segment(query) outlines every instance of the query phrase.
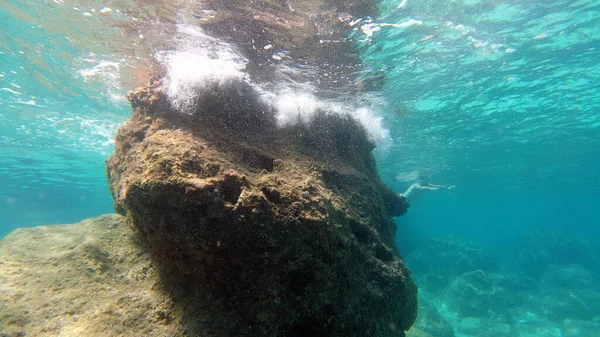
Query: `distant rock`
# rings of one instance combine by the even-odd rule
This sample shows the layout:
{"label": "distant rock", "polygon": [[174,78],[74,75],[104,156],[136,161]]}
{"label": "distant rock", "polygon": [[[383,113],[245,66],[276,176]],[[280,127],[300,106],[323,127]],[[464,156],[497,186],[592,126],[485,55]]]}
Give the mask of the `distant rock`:
{"label": "distant rock", "polygon": [[543,320],[524,320],[516,323],[516,329],[518,332],[518,336],[523,337],[563,337],[560,329],[558,325],[549,321]]}
{"label": "distant rock", "polygon": [[573,320],[600,320],[600,293],[561,287],[553,287],[551,288],[545,288],[541,297],[539,300],[541,305],[544,316],[553,321],[558,322],[568,319]]}
{"label": "distant rock", "polygon": [[[530,323],[526,325],[528,331],[538,331],[543,335],[553,335],[557,329],[554,325],[566,320],[596,320],[600,322],[600,295],[594,274],[578,266],[563,267],[559,268],[552,267],[545,275],[540,285],[535,284],[527,278],[511,274],[487,273],[479,270],[463,274],[455,278],[443,292],[442,302],[446,309],[459,317],[461,322],[457,327],[459,332],[472,335],[474,331],[497,331],[501,325],[512,325],[517,321],[532,321],[531,317],[544,317],[543,323]],[[534,337],[535,332],[526,332]]]}
{"label": "distant rock", "polygon": [[[415,324],[415,329],[430,334],[431,336],[442,337],[456,337],[453,328],[450,323],[441,316],[437,310],[434,304],[420,296],[419,301],[419,311],[416,323]],[[411,333],[409,336],[413,336]]]}
{"label": "distant rock", "polygon": [[184,321],[195,336],[402,336],[415,320],[417,307],[416,287],[394,243],[395,225],[391,217],[405,213],[408,207],[406,200],[391,191],[381,183],[372,153],[374,146],[361,125],[350,117],[322,111],[309,121],[281,129],[277,128],[273,110],[248,85],[240,83],[214,84],[195,97],[196,109],[190,114],[174,111],[162,93],[153,87],[131,92],[129,97],[134,109],[133,117],[118,130],[115,153],[107,162],[108,178],[116,209],[129,218],[155,263],[162,266],[161,280],[170,291],[171,299],[182,306]]}
{"label": "distant rock", "polygon": [[512,318],[517,308],[522,305],[527,294],[528,288],[524,287],[520,290],[515,286],[513,282],[505,282],[505,278],[502,274],[494,273],[487,273],[481,270],[478,270],[457,276],[444,291],[444,302],[449,310],[455,313],[463,319],[469,317],[498,320],[502,321]]}
{"label": "distant rock", "polygon": [[71,225],[44,226],[17,230],[0,241],[0,336],[181,336],[185,333],[180,324],[180,312],[168,296],[161,291],[159,273],[123,217],[118,215],[108,215]]}
{"label": "distant rock", "polygon": [[561,329],[562,333],[562,337],[573,337],[596,336],[600,336],[600,320],[595,321],[579,320],[566,319],[562,323],[562,327]]}
{"label": "distant rock", "polygon": [[549,266],[556,265],[565,265],[578,264],[596,272],[600,272],[600,265],[598,244],[590,241],[582,237],[565,232],[549,228],[539,228],[522,235],[517,239],[515,246],[515,250],[517,261],[523,273],[534,279],[539,280],[547,270]]}
{"label": "distant rock", "polygon": [[600,275],[589,270],[588,269],[577,264],[573,264],[569,265],[549,265],[540,282],[542,287],[549,290],[558,288],[594,292],[600,292]]}
{"label": "distant rock", "polygon": [[438,291],[443,289],[455,277],[465,273],[477,270],[488,271],[492,272],[498,270],[498,263],[495,255],[484,247],[463,239],[453,236],[446,236],[431,239],[423,246],[413,251],[406,259],[409,266],[417,276],[419,285],[429,291]]}
{"label": "distant rock", "polygon": [[406,334],[407,337],[433,337],[432,335],[428,333],[423,331],[416,327],[412,327]]}
{"label": "distant rock", "polygon": [[476,335],[487,327],[484,321],[480,318],[470,316],[472,317],[466,317],[462,319],[458,322],[457,329],[460,333],[470,335]]}
{"label": "distant rock", "polygon": [[492,321],[486,321],[480,330],[470,336],[477,337],[509,337],[520,336],[517,332],[516,334],[513,325],[506,322],[490,320]]}

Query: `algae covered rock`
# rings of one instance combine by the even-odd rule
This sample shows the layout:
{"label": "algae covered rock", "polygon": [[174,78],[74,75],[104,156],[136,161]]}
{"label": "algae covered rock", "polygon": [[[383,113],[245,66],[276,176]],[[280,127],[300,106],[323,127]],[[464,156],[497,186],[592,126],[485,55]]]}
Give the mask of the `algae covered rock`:
{"label": "algae covered rock", "polygon": [[0,336],[181,336],[182,332],[177,313],[170,298],[160,291],[158,273],[145,250],[140,244],[122,216],[108,215],[71,225],[47,226],[16,230],[0,242]]}
{"label": "algae covered rock", "polygon": [[371,152],[374,146],[361,126],[349,116],[322,112],[309,121],[281,129],[276,127],[274,111],[243,83],[221,84],[199,94],[194,112],[188,115],[173,110],[160,91],[150,88],[129,93],[134,110],[132,118],[117,133],[115,153],[107,162],[107,171],[116,209],[129,218],[156,263],[160,264],[164,286],[174,301],[182,306],[184,321],[189,331],[201,336],[402,336],[415,320],[417,307],[416,287],[394,243],[395,225],[390,216],[405,214],[408,205],[405,199],[392,192],[381,183]]}

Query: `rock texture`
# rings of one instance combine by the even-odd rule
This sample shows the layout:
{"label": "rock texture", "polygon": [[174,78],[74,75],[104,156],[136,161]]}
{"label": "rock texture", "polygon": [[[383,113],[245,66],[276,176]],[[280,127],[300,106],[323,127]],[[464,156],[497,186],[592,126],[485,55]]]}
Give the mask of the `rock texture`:
{"label": "rock texture", "polygon": [[109,182],[118,212],[127,215],[156,263],[160,265],[164,288],[175,302],[182,306],[184,327],[193,335],[210,336],[402,336],[415,320],[417,307],[416,287],[394,244],[395,225],[391,218],[406,212],[408,202],[385,187],[380,181],[371,152],[374,147],[361,126],[350,117],[322,112],[309,122],[277,130],[273,110],[263,103],[252,89],[243,83],[222,83],[199,90],[196,111],[188,116],[172,110],[160,91],[153,87],[129,93],[134,111],[131,119],[117,133],[115,153],[107,162]]}
{"label": "rock texture", "polygon": [[75,225],[46,226],[16,230],[0,242],[0,336],[178,336],[182,335],[177,312],[170,298],[161,291],[159,274],[154,265],[123,217],[118,215],[108,215],[95,219],[87,220]]}

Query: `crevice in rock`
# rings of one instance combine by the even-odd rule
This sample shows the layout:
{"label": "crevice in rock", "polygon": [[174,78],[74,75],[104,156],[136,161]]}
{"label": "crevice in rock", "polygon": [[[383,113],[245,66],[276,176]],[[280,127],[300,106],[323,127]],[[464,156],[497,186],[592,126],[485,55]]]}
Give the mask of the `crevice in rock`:
{"label": "crevice in rock", "polygon": [[279,191],[275,189],[271,189],[265,186],[264,186],[260,188],[260,190],[267,199],[268,200],[273,203],[278,204],[282,202],[281,195]]}

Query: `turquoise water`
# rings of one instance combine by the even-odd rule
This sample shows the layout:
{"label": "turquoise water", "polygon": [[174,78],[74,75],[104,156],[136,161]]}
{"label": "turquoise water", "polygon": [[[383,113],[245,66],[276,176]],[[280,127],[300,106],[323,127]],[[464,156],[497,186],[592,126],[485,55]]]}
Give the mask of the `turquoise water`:
{"label": "turquoise water", "polygon": [[[379,167],[384,180],[399,188],[404,177],[410,178],[411,172],[426,169],[433,173],[434,181],[458,186],[454,192],[428,195],[403,221],[409,224],[415,223],[429,231],[459,232],[486,241],[502,240],[521,230],[543,223],[596,234],[600,219],[593,206],[600,197],[600,63],[600,5],[594,1],[541,1],[525,3],[521,1],[408,1],[403,8],[398,8],[398,1],[385,1],[383,16],[376,22],[396,24],[415,20],[419,23],[401,28],[385,26],[360,47],[372,73],[383,71],[388,76],[382,93],[389,103],[388,118],[395,145],[390,152],[380,154]],[[440,229],[441,221],[448,225]]]}
{"label": "turquoise water", "polygon": [[84,39],[94,38],[92,32],[98,27],[78,25],[81,15],[73,19],[73,13],[62,10],[55,4],[33,2],[7,1],[0,8],[0,182],[0,208],[2,216],[0,223],[0,235],[4,235],[16,228],[51,223],[70,223],[112,211],[112,204],[105,179],[103,160],[112,152],[112,139],[119,124],[126,120],[130,110],[125,99],[126,92],[113,84],[118,73],[109,65],[95,69],[102,61],[111,62],[110,56],[105,58],[97,42],[80,45]]}
{"label": "turquoise water", "polygon": [[385,26],[360,47],[372,73],[383,71],[388,75],[382,92],[389,103],[388,118],[395,145],[389,152],[380,154],[379,167],[384,180],[400,189],[402,180],[411,178],[411,172],[425,169],[433,173],[432,181],[458,186],[452,193],[430,193],[402,221],[427,231],[460,233],[480,240],[491,241],[502,240],[530,227],[545,224],[596,234],[600,219],[593,206],[600,197],[600,63],[600,5],[594,1],[541,1],[524,3],[520,1],[410,1],[402,8],[398,8],[398,1],[385,1],[383,16],[376,22],[396,24],[415,20],[419,23],[401,28]]}
{"label": "turquoise water", "polygon": [[[600,216],[596,209],[600,196],[600,4],[595,0],[565,1],[382,1],[380,18],[358,22],[351,37],[364,64],[364,77],[383,83],[371,93],[381,103],[375,111],[389,135],[375,152],[382,180],[399,193],[405,190],[421,172],[429,175],[433,183],[457,186],[452,190],[425,191],[406,216],[399,219],[398,246],[408,258],[428,244],[428,239],[453,235],[499,252],[502,268],[519,273],[514,251],[519,238],[537,228],[548,228],[596,242],[600,235]],[[16,228],[55,223],[70,223],[113,211],[104,171],[104,160],[112,151],[112,137],[131,112],[125,93],[139,83],[133,70],[153,54],[147,50],[157,45],[143,42],[153,35],[151,17],[172,14],[169,8],[151,7],[133,10],[130,2],[111,1],[106,7],[95,4],[6,0],[0,6],[0,220],[0,238]],[[547,326],[520,336],[593,336],[584,332],[568,334],[560,322],[578,320],[600,323],[598,316],[556,317],[522,304]],[[456,327],[461,318],[448,308],[445,316],[458,335],[471,336]],[[523,324],[525,315],[511,318],[510,324]],[[119,27],[129,27],[126,35]],[[577,265],[577,253],[571,259]],[[423,289],[425,295],[436,292]]]}

